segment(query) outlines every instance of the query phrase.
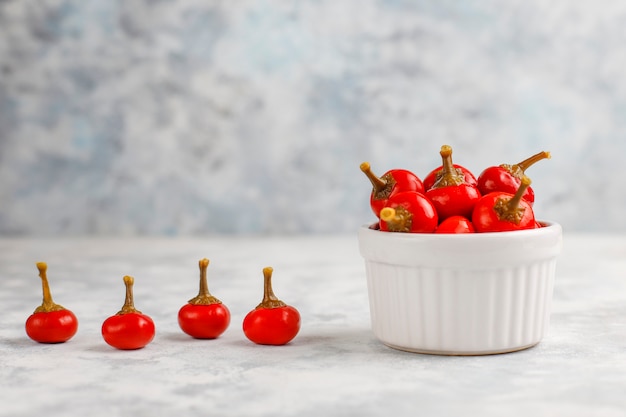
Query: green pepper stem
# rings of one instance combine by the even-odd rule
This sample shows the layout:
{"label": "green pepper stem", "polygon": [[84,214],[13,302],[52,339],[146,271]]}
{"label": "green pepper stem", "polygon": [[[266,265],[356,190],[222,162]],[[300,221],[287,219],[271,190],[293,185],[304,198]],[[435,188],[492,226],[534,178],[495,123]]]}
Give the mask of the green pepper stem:
{"label": "green pepper stem", "polygon": [[369,162],[362,162],[360,166],[361,171],[365,174],[370,181],[372,185],[375,192],[380,192],[384,190],[388,183],[382,179],[374,174],[371,170],[371,166],[370,166]]}
{"label": "green pepper stem", "polygon": [[443,172],[446,173],[450,173],[455,172],[452,159],[452,154],[453,152],[451,146],[447,145],[443,145],[440,150],[440,154],[442,158]]}
{"label": "green pepper stem", "polygon": [[47,264],[44,262],[39,262],[35,265],[37,266],[42,283],[42,287],[43,297],[41,306],[37,307],[34,312],[36,313],[43,312],[48,312],[57,311],[66,309],[60,305],[56,304],[53,300],[50,289],[49,284],[47,277]]}
{"label": "green pepper stem", "polygon": [[396,211],[394,208],[388,207],[384,207],[380,212],[380,219],[388,223],[396,223],[397,219],[396,215]]}
{"label": "green pepper stem", "polygon": [[199,291],[198,295],[190,300],[189,299],[189,304],[198,305],[205,305],[218,304],[222,302],[215,297],[211,295],[208,288],[207,277],[207,271],[209,263],[208,259],[204,258],[199,261],[200,274]]}
{"label": "green pepper stem", "polygon": [[524,206],[520,207],[520,203],[525,190],[531,185],[531,180],[526,176],[522,176],[521,183],[513,197],[509,199],[505,198],[498,198],[495,203],[494,210],[501,221],[509,221],[519,225],[526,209]]}
{"label": "green pepper stem", "polygon": [[412,214],[402,206],[399,206],[395,209],[390,207],[386,207],[380,210],[380,219],[387,223],[387,229],[392,232],[410,232],[412,224]]}
{"label": "green pepper stem", "polygon": [[275,295],[272,288],[271,279],[273,271],[273,268],[269,267],[263,268],[264,282],[264,294],[262,302],[255,309],[264,308],[274,308],[286,306],[284,302],[278,299]]}
{"label": "green pepper stem", "polygon": [[436,175],[436,180],[431,188],[440,188],[453,185],[460,185],[464,183],[464,176],[454,166],[452,158],[452,147],[448,145],[443,145],[441,148],[440,153],[442,160],[442,168]]}
{"label": "green pepper stem", "polygon": [[120,315],[124,314],[133,313],[141,314],[141,311],[138,311],[134,306],[133,288],[134,282],[134,278],[130,276],[124,276],[123,279],[126,288],[125,301],[123,306],[117,314]]}
{"label": "green pepper stem", "polygon": [[516,192],[514,196],[509,200],[508,205],[511,211],[517,210],[524,194],[527,188],[531,185],[531,181],[529,177],[525,176],[521,178],[521,183]]}
{"label": "green pepper stem", "polygon": [[544,159],[550,159],[551,157],[551,153],[546,151],[542,151],[514,165],[517,166],[523,173],[527,169],[532,165],[537,162]]}

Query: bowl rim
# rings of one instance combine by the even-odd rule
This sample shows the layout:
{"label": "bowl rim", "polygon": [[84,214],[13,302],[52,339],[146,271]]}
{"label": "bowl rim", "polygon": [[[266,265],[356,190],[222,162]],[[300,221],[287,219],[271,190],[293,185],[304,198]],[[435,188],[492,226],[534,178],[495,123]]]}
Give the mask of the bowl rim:
{"label": "bowl rim", "polygon": [[460,234],[413,233],[389,232],[371,229],[368,225],[362,225],[358,232],[359,250],[365,261],[399,266],[420,267],[433,267],[479,269],[488,269],[518,265],[555,258],[560,252],[562,247],[562,228],[557,222],[541,220],[542,228],[515,231]]}
{"label": "bowl rim", "polygon": [[[450,239],[485,239],[494,237],[505,238],[509,236],[516,237],[528,235],[532,235],[557,231],[562,230],[562,226],[557,222],[549,220],[536,220],[543,227],[537,228],[512,231],[492,232],[458,233],[410,233],[382,231],[376,227],[379,223],[366,224],[362,224],[358,230],[367,233],[380,233],[394,238],[403,239],[420,239],[420,238],[441,240]],[[369,231],[363,231],[364,228]]]}

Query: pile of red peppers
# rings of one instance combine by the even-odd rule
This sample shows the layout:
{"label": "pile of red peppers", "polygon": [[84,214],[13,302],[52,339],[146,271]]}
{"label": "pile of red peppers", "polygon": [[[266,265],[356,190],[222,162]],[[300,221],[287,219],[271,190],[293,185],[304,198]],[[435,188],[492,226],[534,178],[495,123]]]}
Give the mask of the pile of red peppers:
{"label": "pile of red peppers", "polygon": [[370,197],[370,205],[379,222],[373,226],[382,231],[412,233],[440,233],[445,234],[498,232],[540,228],[541,224],[535,219],[533,208],[535,198],[530,179],[525,173],[526,169],[538,161],[551,158],[550,152],[542,151],[516,164],[504,164],[488,167],[477,177],[467,168],[452,162],[452,148],[448,145],[443,145],[440,151],[442,165],[432,170],[422,179],[410,171],[402,169],[391,169],[379,178],[372,171],[369,163],[365,162],[360,165],[360,169],[369,179],[373,187]]}

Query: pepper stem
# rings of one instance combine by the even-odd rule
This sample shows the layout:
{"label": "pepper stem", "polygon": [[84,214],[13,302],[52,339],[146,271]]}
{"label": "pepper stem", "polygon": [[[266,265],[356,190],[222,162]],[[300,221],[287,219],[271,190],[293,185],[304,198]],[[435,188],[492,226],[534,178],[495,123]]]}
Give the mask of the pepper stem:
{"label": "pepper stem", "polygon": [[34,313],[45,312],[49,312],[62,310],[66,309],[64,307],[55,303],[52,298],[48,280],[47,277],[47,264],[44,262],[38,262],[36,265],[39,271],[39,276],[42,282],[42,288],[43,296],[42,305],[35,309]]}
{"label": "pepper stem", "polygon": [[392,232],[409,232],[411,228],[412,222],[412,217],[411,213],[402,206],[398,206],[396,209],[389,207],[383,208],[380,212],[380,219],[386,222],[388,230]]}
{"label": "pepper stem", "polygon": [[371,167],[369,162],[362,162],[360,166],[361,171],[365,174],[370,181],[373,187],[374,191],[378,193],[384,190],[387,186],[387,182],[377,176],[371,171]]}
{"label": "pepper stem", "polygon": [[366,175],[372,184],[373,188],[372,195],[373,200],[383,200],[389,198],[394,188],[396,181],[391,172],[387,172],[380,178],[373,174],[370,168],[370,164],[367,162],[363,162],[360,166],[361,169]]}
{"label": "pepper stem", "polygon": [[264,281],[264,294],[262,302],[255,309],[264,308],[274,308],[286,306],[284,302],[278,299],[275,295],[272,288],[271,279],[273,271],[273,267],[267,267],[263,269]]}
{"label": "pepper stem", "polygon": [[141,311],[137,310],[134,306],[133,289],[134,282],[134,278],[130,276],[124,276],[123,279],[126,289],[125,301],[123,306],[117,314],[120,315],[124,314],[133,313],[141,314]]}
{"label": "pepper stem", "polygon": [[524,171],[532,165],[537,162],[544,159],[550,159],[551,157],[551,153],[546,151],[542,151],[528,158],[517,164],[516,165],[523,171]]}
{"label": "pepper stem", "polygon": [[454,166],[452,158],[452,148],[448,145],[443,145],[441,148],[440,153],[442,160],[442,168],[436,175],[436,180],[432,187],[433,188],[440,188],[448,186],[464,184],[464,175],[458,170]]}
{"label": "pepper stem", "polygon": [[526,190],[531,184],[531,180],[526,176],[522,176],[521,183],[513,197],[509,199],[503,198],[499,198],[496,202],[494,209],[500,220],[509,221],[519,225],[525,211],[525,207],[520,207],[520,203],[523,195]]}
{"label": "pepper stem", "polygon": [[508,170],[513,176],[521,180],[525,173],[525,170],[537,162],[544,159],[551,159],[551,153],[546,151],[542,151],[516,164],[510,165],[506,164],[502,164],[501,167]]}
{"label": "pepper stem", "polygon": [[199,291],[197,296],[188,301],[189,304],[198,305],[204,305],[219,304],[222,302],[215,297],[211,295],[208,289],[207,278],[207,270],[209,263],[209,259],[204,258],[199,261],[200,274]]}

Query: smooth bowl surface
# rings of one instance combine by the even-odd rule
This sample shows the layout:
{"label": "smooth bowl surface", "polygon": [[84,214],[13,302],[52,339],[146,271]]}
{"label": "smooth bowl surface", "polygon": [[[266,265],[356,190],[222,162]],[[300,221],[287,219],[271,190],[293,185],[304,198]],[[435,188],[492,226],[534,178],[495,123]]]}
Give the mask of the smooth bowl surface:
{"label": "smooth bowl surface", "polygon": [[510,352],[536,345],[543,337],[548,327],[557,258],[562,246],[562,227],[555,222],[542,222],[543,228],[522,231],[449,235],[443,234],[414,234],[383,232],[363,226],[359,231],[359,243],[360,251],[365,260],[373,334],[384,343],[398,349],[428,353],[460,355],[473,355]]}

